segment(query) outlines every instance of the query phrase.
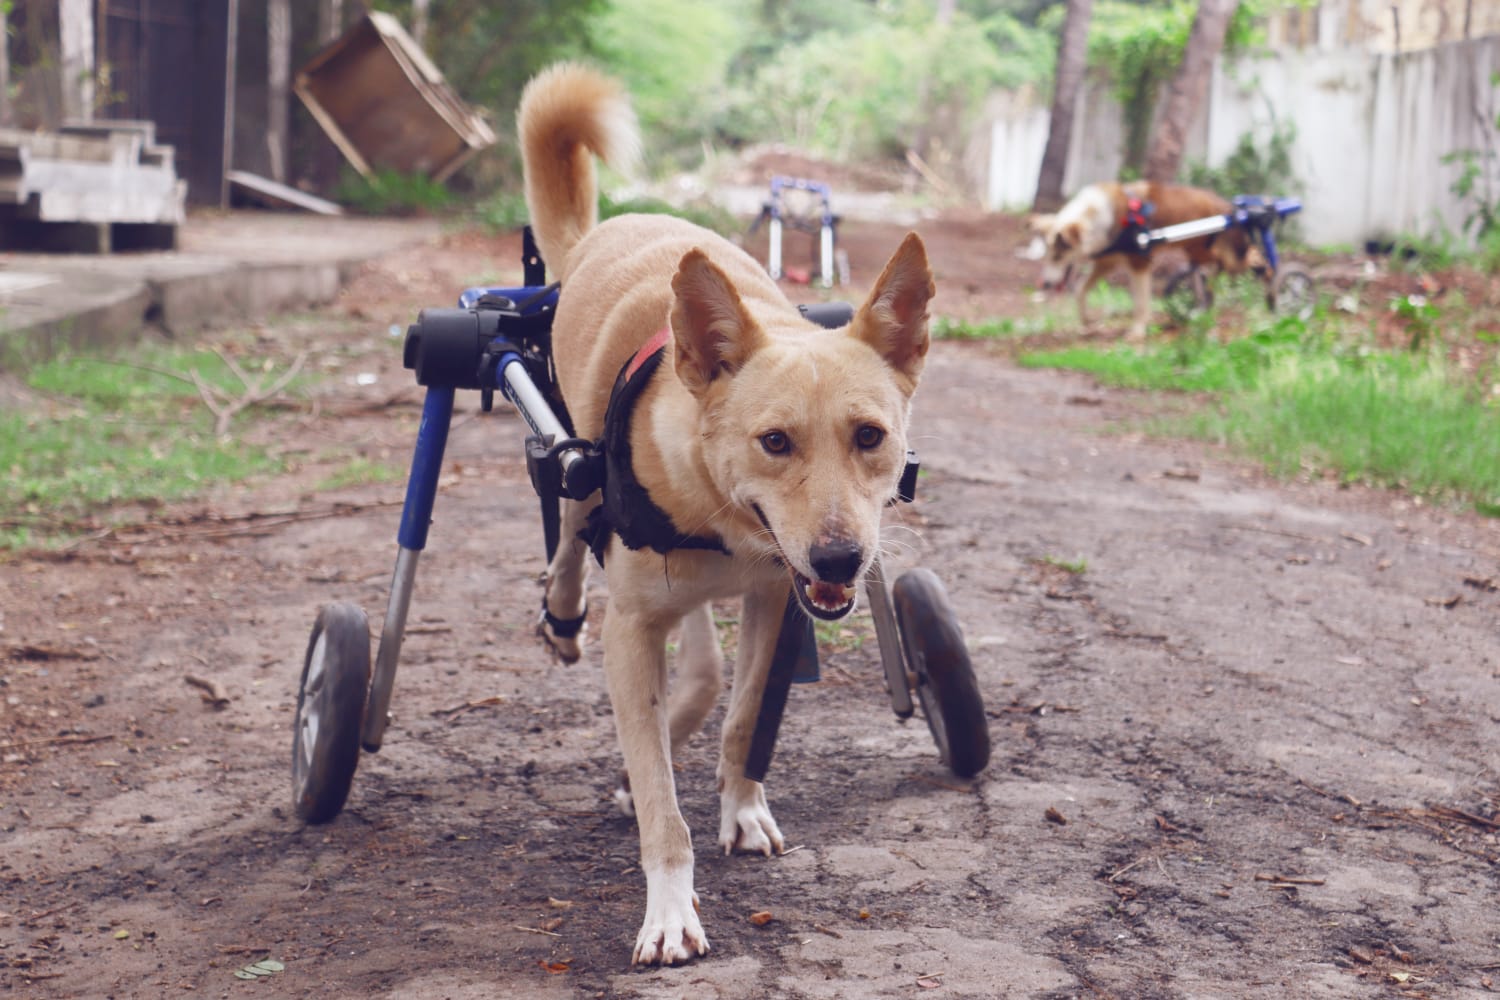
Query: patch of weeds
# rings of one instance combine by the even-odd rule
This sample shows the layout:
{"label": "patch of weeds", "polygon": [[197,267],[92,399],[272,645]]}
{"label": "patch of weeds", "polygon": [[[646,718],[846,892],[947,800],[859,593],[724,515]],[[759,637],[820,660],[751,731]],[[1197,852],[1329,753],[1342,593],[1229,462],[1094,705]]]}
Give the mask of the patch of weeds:
{"label": "patch of weeds", "polygon": [[605,192],[600,196],[599,217],[601,221],[621,215],[634,213],[671,215],[727,236],[741,231],[743,226],[739,219],[726,210],[707,202],[688,206],[678,207],[658,198],[640,196],[618,199]]}
{"label": "patch of weeds", "polygon": [[1048,554],[1039,560],[1042,564],[1062,570],[1073,576],[1082,576],[1087,572],[1088,568],[1087,560],[1080,556],[1070,560]]}
{"label": "patch of weeds", "polygon": [[873,625],[868,615],[857,615],[847,620],[835,621],[814,621],[814,629],[819,647],[831,649],[835,651],[859,650],[870,635]]}
{"label": "patch of weeds", "polygon": [[420,173],[407,173],[383,168],[365,176],[348,169],[333,192],[334,199],[357,213],[369,215],[425,215],[438,214],[453,208],[457,197],[442,183]]}
{"label": "patch of weeds", "polygon": [[475,210],[476,219],[482,224],[496,230],[507,231],[521,228],[529,222],[529,213],[523,193],[519,191],[500,190],[492,194],[479,203]]}
{"label": "patch of weeds", "polygon": [[68,533],[69,526],[112,504],[163,501],[195,494],[211,486],[281,469],[281,461],[263,449],[214,433],[214,418],[203,402],[193,377],[231,397],[243,391],[243,384],[221,356],[211,351],[144,345],[132,350],[128,359],[82,354],[57,357],[27,374],[27,384],[51,403],[30,412],[0,411],[0,524],[6,525],[0,543],[9,547],[41,544]]}
{"label": "patch of weeds", "polygon": [[388,463],[378,462],[359,456],[350,459],[314,487],[315,492],[331,491],[356,486],[395,481],[403,476],[404,470]]}
{"label": "patch of weeds", "polygon": [[1478,508],[1500,502],[1500,412],[1483,405],[1472,386],[1459,381],[1440,358],[1374,351],[1285,356],[1268,369],[1254,386],[1225,400],[1221,412],[1200,416],[1197,422],[1200,432],[1232,444],[1261,459],[1270,469],[1284,475],[1330,470],[1346,481],[1390,487],[1441,501],[1464,500]]}
{"label": "patch of weeds", "polygon": [[[1125,346],[1072,348],[1021,355],[1022,366],[1063,367],[1089,372],[1104,383],[1138,389],[1204,392],[1219,396],[1217,404],[1185,418],[1157,424],[1158,431],[1202,436],[1238,447],[1281,475],[1332,473],[1344,480],[1394,488],[1442,501],[1462,500],[1484,513],[1500,504],[1500,409],[1486,401],[1490,375],[1463,374],[1437,351],[1387,351],[1352,338],[1331,313],[1320,307],[1308,318],[1281,316],[1255,327],[1251,334],[1222,343],[1205,326],[1139,350]],[[1405,301],[1414,346],[1430,343],[1443,319],[1427,303]]]}

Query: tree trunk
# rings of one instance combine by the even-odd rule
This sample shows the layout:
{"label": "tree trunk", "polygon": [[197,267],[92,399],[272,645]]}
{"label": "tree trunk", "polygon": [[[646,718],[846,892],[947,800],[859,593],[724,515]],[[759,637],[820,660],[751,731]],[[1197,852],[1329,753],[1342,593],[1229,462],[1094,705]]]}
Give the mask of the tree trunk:
{"label": "tree trunk", "polygon": [[1086,70],[1087,60],[1087,40],[1094,0],[1068,0],[1058,52],[1049,130],[1039,175],[1033,210],[1039,212],[1055,212],[1064,202],[1063,189],[1073,127],[1074,113]]}
{"label": "tree trunk", "polygon": [[429,20],[430,0],[412,0],[412,29],[411,34],[419,47],[426,48],[425,41]]}
{"label": "tree trunk", "polygon": [[0,126],[8,126],[10,122],[10,105],[9,96],[10,84],[8,8],[0,3]]}
{"label": "tree trunk", "polygon": [[[914,189],[919,176],[918,163],[924,164],[930,152],[932,116],[928,107],[931,90],[930,75],[925,74],[919,83],[917,107],[922,109],[923,115],[915,130],[908,148],[909,166],[906,183],[908,189]],[[938,0],[935,22],[939,29],[951,24],[956,8],[956,0]],[[916,162],[912,162],[910,157],[915,157]]]}
{"label": "tree trunk", "polygon": [[342,34],[344,21],[344,0],[319,0],[318,15],[318,34],[317,38],[320,45],[325,45],[336,39]]}
{"label": "tree trunk", "polygon": [[1168,88],[1167,98],[1148,153],[1144,174],[1149,181],[1170,182],[1176,177],[1183,157],[1187,130],[1195,119],[1209,88],[1213,64],[1222,49],[1229,23],[1240,0],[1201,0],[1182,60]]}
{"label": "tree trunk", "polygon": [[272,179],[279,182],[286,181],[289,131],[291,42],[292,26],[290,0],[267,0],[268,34],[267,85],[268,117],[267,139]]}

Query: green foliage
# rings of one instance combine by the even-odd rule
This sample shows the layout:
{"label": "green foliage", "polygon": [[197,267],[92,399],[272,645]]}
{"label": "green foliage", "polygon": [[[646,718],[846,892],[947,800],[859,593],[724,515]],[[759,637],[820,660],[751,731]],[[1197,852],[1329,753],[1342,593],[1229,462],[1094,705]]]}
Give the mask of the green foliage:
{"label": "green foliage", "polygon": [[[1089,35],[1088,66],[1107,75],[1113,94],[1124,109],[1127,129],[1125,155],[1127,172],[1138,171],[1144,164],[1157,99],[1162,86],[1175,74],[1184,54],[1198,6],[1196,0],[1133,3],[1128,0],[1100,0],[1094,6]],[[1244,0],[1236,9],[1226,33],[1224,51],[1230,53],[1245,50],[1260,41],[1257,20],[1269,3]],[[1044,13],[1040,22],[1055,32],[1060,31],[1064,5],[1059,5]]]}
{"label": "green foliage", "polygon": [[960,11],[947,26],[937,23],[926,4],[906,3],[842,28],[819,31],[767,52],[768,60],[757,65],[740,64],[718,122],[718,133],[735,143],[769,136],[837,158],[900,155],[920,128],[969,121],[992,88],[1043,80],[1051,67],[1050,42],[1039,32],[998,14],[980,23]]}
{"label": "green foliage", "polygon": [[378,215],[436,215],[456,205],[456,196],[445,185],[419,173],[409,174],[387,169],[379,170],[368,176],[363,176],[348,168],[333,194],[334,200],[361,214]]}
{"label": "green foliage", "polygon": [[672,215],[727,236],[743,229],[741,221],[726,210],[710,202],[682,207],[678,207],[660,199],[645,197],[634,197],[618,200],[605,191],[600,198],[599,215],[601,220],[632,213]]}
{"label": "green foliage", "polygon": [[1087,572],[1088,566],[1087,560],[1081,556],[1071,560],[1051,555],[1047,555],[1040,560],[1044,564],[1064,571],[1075,576],[1081,576]]}
{"label": "green foliage", "polygon": [[496,230],[505,230],[518,229],[529,222],[529,211],[523,194],[520,190],[500,189],[480,201],[475,210],[475,217],[482,224]]}
{"label": "green foliage", "polygon": [[1302,189],[1290,156],[1297,140],[1295,123],[1272,121],[1262,145],[1252,130],[1241,135],[1234,149],[1220,167],[1210,167],[1204,163],[1190,163],[1183,174],[1186,183],[1218,192],[1226,197],[1241,193],[1254,194],[1291,195]]}
{"label": "green foliage", "polygon": [[688,0],[612,0],[588,26],[591,46],[626,85],[636,111],[652,140],[674,148],[695,148],[718,108],[727,72],[751,15],[751,0],[721,0],[715,4]]}

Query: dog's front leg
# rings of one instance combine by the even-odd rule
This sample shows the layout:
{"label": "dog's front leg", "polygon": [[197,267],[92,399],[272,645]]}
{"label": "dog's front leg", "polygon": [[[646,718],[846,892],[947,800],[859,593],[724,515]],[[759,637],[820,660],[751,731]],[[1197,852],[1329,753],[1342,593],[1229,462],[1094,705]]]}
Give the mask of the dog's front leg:
{"label": "dog's front leg", "polygon": [[763,783],[746,778],[744,770],[783,616],[789,586],[781,585],[745,594],[730,704],[724,725],[718,783],[721,805],[720,843],[726,854],[739,850],[765,854],[780,853],[784,847],[784,839],[767,805]]}
{"label": "dog's front leg", "polygon": [[1134,307],[1132,322],[1127,334],[1127,340],[1132,343],[1144,342],[1151,309],[1151,283],[1152,277],[1150,267],[1130,268],[1129,279]]}
{"label": "dog's front leg", "polygon": [[709,949],[698,914],[693,882],[693,857],[689,830],[679,811],[671,767],[666,702],[665,644],[668,627],[635,610],[623,610],[612,599],[604,622],[604,667],[619,738],[632,791],[640,835],[642,866],[647,882],[646,914],[632,956],[636,964],[676,964],[706,953]]}
{"label": "dog's front leg", "polygon": [[1076,301],[1080,325],[1086,328],[1091,325],[1092,319],[1088,304],[1088,297],[1093,288],[1102,280],[1105,275],[1106,269],[1096,261],[1090,268],[1089,272],[1083,281],[1077,286]]}

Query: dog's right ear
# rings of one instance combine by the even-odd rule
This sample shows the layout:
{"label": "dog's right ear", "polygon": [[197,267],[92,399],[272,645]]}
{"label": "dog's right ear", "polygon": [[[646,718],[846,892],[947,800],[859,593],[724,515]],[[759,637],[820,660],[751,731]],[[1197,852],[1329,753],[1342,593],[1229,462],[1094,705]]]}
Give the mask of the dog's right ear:
{"label": "dog's right ear", "polygon": [[904,390],[908,396],[915,389],[929,345],[928,316],[927,307],[936,290],[933,277],[922,241],[915,233],[909,233],[888,262],[865,303],[860,308],[850,326],[850,333],[875,349],[905,380]]}
{"label": "dog's right ear", "polygon": [[730,279],[697,247],[683,257],[671,283],[676,298],[670,315],[675,344],[675,367],[679,380],[696,396],[702,396],[717,377],[735,373],[765,341],[764,333],[748,313]]}

